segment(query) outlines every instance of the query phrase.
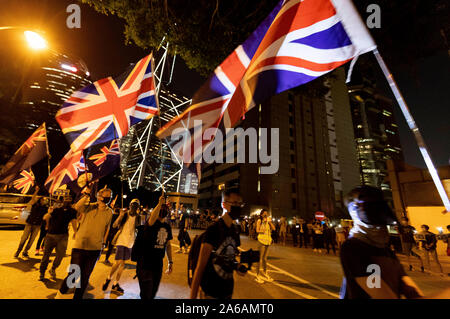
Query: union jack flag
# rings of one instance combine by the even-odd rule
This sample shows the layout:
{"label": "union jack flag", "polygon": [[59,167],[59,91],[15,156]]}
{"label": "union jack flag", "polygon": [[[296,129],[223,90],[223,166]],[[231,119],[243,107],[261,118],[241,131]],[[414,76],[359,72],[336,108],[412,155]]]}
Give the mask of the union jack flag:
{"label": "union jack flag", "polygon": [[34,184],[35,182],[35,177],[31,169],[27,169],[29,170],[23,170],[20,174],[18,178],[13,181],[13,185],[15,189],[19,190],[22,194],[26,194]]}
{"label": "union jack flag", "polygon": [[105,146],[104,146],[100,149],[101,153],[96,154],[89,157],[89,160],[93,162],[97,167],[102,165],[105,161],[108,155],[120,155],[119,144],[117,139],[112,141],[109,147]]}
{"label": "union jack flag", "polygon": [[71,147],[74,152],[85,149],[93,145],[102,143],[125,136],[131,126],[143,120],[149,119],[158,112],[158,105],[155,90],[155,83],[153,73],[153,58],[151,54],[138,61],[131,71],[114,79],[110,77],[99,80],[72,94],[70,98],[66,101],[56,115],[56,119]]}
{"label": "union jack flag", "polygon": [[[246,112],[272,95],[306,83],[344,64],[360,54],[373,50],[376,46],[350,0],[286,0],[280,1],[271,13],[245,42],[236,48],[232,54],[217,67],[213,74],[194,96],[192,105],[178,117],[168,123],[156,133],[158,137],[165,138],[184,127],[190,131],[189,139],[184,142],[184,146],[177,152],[182,153],[185,162],[200,162],[203,149],[213,140],[214,134],[205,139],[203,134],[206,129],[232,128]],[[195,119],[203,121],[199,130],[200,122],[195,123]]]}
{"label": "union jack flag", "polygon": [[45,182],[45,186],[51,195],[56,190],[63,185],[69,184],[76,181],[79,175],[86,171],[86,167],[84,157],[82,151],[78,151],[74,152],[70,149],[68,152],[62,159],[54,169],[53,169]]}

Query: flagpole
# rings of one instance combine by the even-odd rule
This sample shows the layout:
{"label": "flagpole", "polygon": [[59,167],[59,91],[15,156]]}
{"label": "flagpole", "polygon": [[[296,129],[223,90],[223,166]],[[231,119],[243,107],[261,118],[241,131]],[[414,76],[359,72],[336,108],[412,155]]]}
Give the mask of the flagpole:
{"label": "flagpole", "polygon": [[376,48],[373,52],[383,72],[383,73],[387,80],[404,116],[410,129],[413,133],[421,153],[427,166],[429,172],[437,189],[443,203],[447,211],[450,212],[450,201],[446,192],[440,179],[437,171],[433,163],[424,140],[415,122],[403,97],[394,79],[392,74],[389,70],[379,52]]}
{"label": "flagpole", "polygon": [[[46,126],[46,124],[44,121],[43,125],[44,125],[46,145],[47,155],[48,173],[49,177],[51,172],[50,160],[51,156],[49,150],[48,142],[48,138]],[[52,199],[52,195],[50,191],[49,198],[50,202],[49,204],[51,207]]]}

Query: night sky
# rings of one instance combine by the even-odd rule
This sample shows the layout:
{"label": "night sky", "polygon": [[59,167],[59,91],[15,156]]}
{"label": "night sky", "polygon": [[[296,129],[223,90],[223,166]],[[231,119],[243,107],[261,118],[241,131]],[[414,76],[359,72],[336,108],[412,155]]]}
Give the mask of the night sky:
{"label": "night sky", "polygon": [[[124,28],[122,21],[114,16],[108,16],[98,13],[85,4],[80,4],[75,0],[0,0],[0,26],[21,26],[43,30],[51,46],[63,52],[67,52],[83,59],[89,68],[93,80],[121,74],[129,64],[137,61],[150,52],[137,47],[133,44],[125,45],[123,32]],[[449,165],[450,155],[450,104],[448,100],[450,85],[450,59],[448,53],[443,52],[418,63],[417,77],[413,78],[407,70],[389,66],[393,73],[430,150],[432,158],[437,166]],[[204,80],[195,72],[187,68],[178,56],[175,68],[173,82],[178,91],[189,97],[194,93]],[[400,130],[400,136],[406,162],[415,166],[425,167],[414,139],[408,128],[399,108],[395,108],[395,114]],[[81,29],[67,29],[66,24],[66,7],[72,3],[78,3],[81,8]],[[394,99],[387,85],[383,83],[381,88],[386,91],[386,95]],[[400,55],[408,52],[399,52]]]}

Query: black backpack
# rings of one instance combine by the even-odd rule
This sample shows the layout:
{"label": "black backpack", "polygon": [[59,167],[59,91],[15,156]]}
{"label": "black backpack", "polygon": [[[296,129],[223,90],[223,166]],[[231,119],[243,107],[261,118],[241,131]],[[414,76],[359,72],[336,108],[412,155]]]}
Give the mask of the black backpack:
{"label": "black backpack", "polygon": [[188,285],[191,286],[194,274],[197,264],[199,256],[201,246],[206,232],[201,233],[203,234],[197,235],[196,235],[193,241],[189,251],[188,258]]}
{"label": "black backpack", "polygon": [[[187,271],[188,277],[188,283],[189,287],[191,286],[193,279],[194,274],[197,264],[201,247],[204,238],[206,233],[206,231],[199,235],[196,235],[192,242],[192,243],[188,256],[188,273]],[[232,226],[237,233],[239,234],[239,232],[235,226],[234,223]],[[223,229],[219,227],[221,231],[221,236],[223,236]],[[215,253],[214,249],[211,254],[211,255]]]}

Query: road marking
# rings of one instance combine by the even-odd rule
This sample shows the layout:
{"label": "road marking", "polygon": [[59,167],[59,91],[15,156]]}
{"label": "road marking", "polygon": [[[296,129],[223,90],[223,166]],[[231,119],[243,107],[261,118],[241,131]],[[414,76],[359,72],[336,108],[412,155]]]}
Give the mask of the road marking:
{"label": "road marking", "polygon": [[[279,287],[287,290],[293,293],[306,299],[319,299],[317,298],[312,296],[301,292],[292,288],[279,283],[274,280],[274,281],[267,283],[270,283]],[[248,271],[249,274],[255,277],[256,277],[256,274],[250,271]]]}
{"label": "road marking", "polygon": [[282,269],[275,266],[270,263],[267,263],[267,266],[268,265],[281,273],[286,275],[300,282],[308,285],[329,295],[339,299],[339,295],[329,291],[325,289],[306,280],[296,276]]}

